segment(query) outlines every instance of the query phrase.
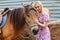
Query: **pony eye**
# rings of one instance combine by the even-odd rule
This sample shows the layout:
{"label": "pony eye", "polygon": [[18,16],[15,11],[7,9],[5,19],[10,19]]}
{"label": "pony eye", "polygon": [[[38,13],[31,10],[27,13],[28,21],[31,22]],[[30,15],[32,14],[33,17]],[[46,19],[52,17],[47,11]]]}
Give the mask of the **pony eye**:
{"label": "pony eye", "polygon": [[29,15],[26,16],[31,17]]}

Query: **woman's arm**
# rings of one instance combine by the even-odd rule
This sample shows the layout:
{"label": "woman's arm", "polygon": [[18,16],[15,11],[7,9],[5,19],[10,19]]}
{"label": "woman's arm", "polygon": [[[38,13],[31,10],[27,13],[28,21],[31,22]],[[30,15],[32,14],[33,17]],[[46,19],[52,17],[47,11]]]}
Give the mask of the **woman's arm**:
{"label": "woman's arm", "polygon": [[49,22],[44,22],[43,24],[37,21],[39,20],[36,20],[36,22],[36,23],[43,28],[47,26],[45,25],[49,25],[47,23]]}

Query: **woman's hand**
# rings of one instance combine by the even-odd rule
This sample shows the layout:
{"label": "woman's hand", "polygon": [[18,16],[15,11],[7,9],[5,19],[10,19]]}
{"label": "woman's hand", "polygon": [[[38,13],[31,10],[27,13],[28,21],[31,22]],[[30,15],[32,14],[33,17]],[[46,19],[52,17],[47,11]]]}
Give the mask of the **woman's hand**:
{"label": "woman's hand", "polygon": [[44,28],[45,26],[46,28],[47,23],[45,21],[43,24],[41,23],[36,19],[35,18],[35,22],[39,25]]}
{"label": "woman's hand", "polygon": [[37,18],[35,18],[35,23],[37,23],[38,25],[39,22]]}
{"label": "woman's hand", "polygon": [[35,22],[38,23],[38,21],[39,20],[35,19]]}

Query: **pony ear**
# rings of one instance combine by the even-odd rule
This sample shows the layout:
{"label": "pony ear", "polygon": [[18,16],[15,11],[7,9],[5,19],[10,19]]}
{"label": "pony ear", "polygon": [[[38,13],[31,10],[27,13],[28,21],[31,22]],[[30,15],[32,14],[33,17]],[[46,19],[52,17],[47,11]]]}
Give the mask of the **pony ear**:
{"label": "pony ear", "polygon": [[26,6],[28,4],[21,3],[22,6]]}
{"label": "pony ear", "polygon": [[4,11],[4,12],[8,10],[9,10],[9,8],[5,8]]}
{"label": "pony ear", "polygon": [[5,8],[3,12],[1,13],[2,15],[6,14],[9,10],[9,8]]}

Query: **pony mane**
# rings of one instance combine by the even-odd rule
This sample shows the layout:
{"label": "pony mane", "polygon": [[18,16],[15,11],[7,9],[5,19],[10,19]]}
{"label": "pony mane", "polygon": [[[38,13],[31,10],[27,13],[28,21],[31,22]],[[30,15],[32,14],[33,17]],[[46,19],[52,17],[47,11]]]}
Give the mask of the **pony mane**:
{"label": "pony mane", "polygon": [[[13,26],[16,32],[17,31],[18,31],[23,28],[26,22],[26,18],[24,16],[25,13],[27,15],[28,14],[30,10],[32,10],[37,11],[34,9],[29,5],[28,5],[23,8],[19,7],[21,8],[16,8],[12,10],[8,10],[10,11],[6,13],[8,13],[8,17],[10,18],[10,23],[14,25]],[[10,8],[5,8],[3,12],[4,12]],[[25,8],[25,9],[24,10],[24,8]]]}
{"label": "pony mane", "polygon": [[25,23],[25,19],[23,14],[24,14],[23,10],[25,9],[21,8],[17,8],[12,10],[11,9],[11,14],[10,19],[11,23],[13,23],[14,28],[17,32],[18,31],[23,28]]}
{"label": "pony mane", "polygon": [[32,10],[37,11],[30,6],[28,5],[24,7],[26,8],[25,9],[20,7],[21,8],[16,8],[12,10],[11,9],[8,13],[10,16],[10,23],[13,24],[13,27],[16,32],[19,31],[19,30],[24,28],[26,21],[26,19],[24,15],[25,13],[27,17],[27,13],[28,14],[30,10]]}

